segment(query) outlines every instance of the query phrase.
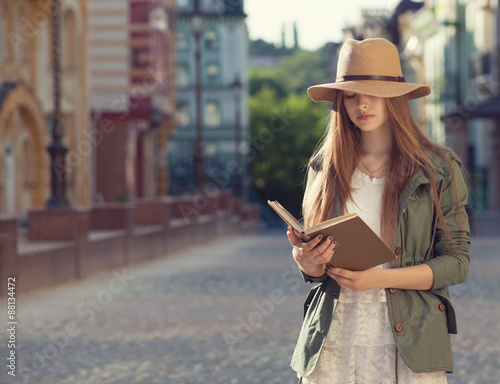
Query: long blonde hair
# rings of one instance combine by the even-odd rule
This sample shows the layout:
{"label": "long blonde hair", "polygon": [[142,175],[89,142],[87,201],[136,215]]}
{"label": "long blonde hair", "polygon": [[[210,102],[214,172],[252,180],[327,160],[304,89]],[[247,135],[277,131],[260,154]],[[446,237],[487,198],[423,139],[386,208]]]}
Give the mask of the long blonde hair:
{"label": "long blonde hair", "polygon": [[[331,218],[336,201],[338,203],[342,214],[346,213],[346,203],[351,197],[353,190],[351,186],[351,178],[360,158],[359,151],[361,132],[350,120],[344,105],[342,92],[338,92],[330,114],[329,126],[322,140],[310,160],[307,178],[311,177],[311,169],[318,174],[309,183],[303,203],[303,215],[306,228]],[[420,167],[429,179],[439,221],[447,237],[451,239],[443,215],[434,178],[437,171],[424,152],[429,151],[443,158],[448,164],[452,172],[457,204],[459,200],[454,173],[450,162],[443,153],[451,150],[432,141],[424,135],[413,117],[406,96],[386,99],[393,136],[392,152],[385,175],[385,184],[382,198],[381,237],[390,248],[394,240],[398,219],[399,196]]]}

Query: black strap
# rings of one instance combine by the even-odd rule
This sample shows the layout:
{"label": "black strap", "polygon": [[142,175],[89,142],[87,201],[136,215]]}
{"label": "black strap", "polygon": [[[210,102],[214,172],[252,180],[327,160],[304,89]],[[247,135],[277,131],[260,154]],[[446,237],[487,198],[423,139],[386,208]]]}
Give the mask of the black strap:
{"label": "black strap", "polygon": [[354,81],[359,80],[377,80],[382,81],[401,82],[405,82],[405,77],[401,76],[393,77],[394,76],[389,76],[367,75],[353,75],[351,76],[346,76],[338,77],[336,78],[336,82]]}
{"label": "black strap", "polygon": [[398,374],[399,376],[398,361],[398,355],[399,353],[396,345],[395,350],[396,348],[395,353],[395,384],[398,384],[399,380]]}

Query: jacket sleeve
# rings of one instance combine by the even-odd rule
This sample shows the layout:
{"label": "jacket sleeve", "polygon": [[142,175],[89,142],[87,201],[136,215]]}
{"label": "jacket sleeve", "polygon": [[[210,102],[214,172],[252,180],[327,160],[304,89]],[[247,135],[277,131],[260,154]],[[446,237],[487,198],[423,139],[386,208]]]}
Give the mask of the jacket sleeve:
{"label": "jacket sleeve", "polygon": [[319,277],[313,277],[306,274],[301,270],[300,270],[306,283],[321,283],[327,280],[328,280],[329,277],[326,272],[321,276]]}
{"label": "jacket sleeve", "polygon": [[441,198],[441,207],[448,231],[452,241],[447,236],[441,224],[438,220],[434,245],[434,258],[426,262],[432,269],[434,276],[433,290],[442,288],[463,282],[467,278],[469,271],[470,254],[469,223],[466,207],[468,199],[468,190],[461,172],[460,166],[458,162],[451,160],[454,177],[457,185],[456,190],[453,181],[453,176],[448,177],[444,182]]}

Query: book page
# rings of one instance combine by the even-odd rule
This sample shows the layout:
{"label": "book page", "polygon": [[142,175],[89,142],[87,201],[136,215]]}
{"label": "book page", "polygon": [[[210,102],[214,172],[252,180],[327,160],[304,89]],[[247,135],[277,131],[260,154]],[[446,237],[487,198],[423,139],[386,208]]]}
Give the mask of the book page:
{"label": "book page", "polygon": [[280,204],[276,201],[272,201],[268,200],[268,203],[285,222],[297,231],[299,236],[303,236],[301,234],[304,230],[303,226],[299,223],[297,219],[292,215]]}
{"label": "book page", "polygon": [[307,234],[326,228],[327,228],[334,225],[351,219],[359,215],[356,214],[358,213],[351,213],[345,215],[334,218],[320,223],[310,227],[306,231]]}

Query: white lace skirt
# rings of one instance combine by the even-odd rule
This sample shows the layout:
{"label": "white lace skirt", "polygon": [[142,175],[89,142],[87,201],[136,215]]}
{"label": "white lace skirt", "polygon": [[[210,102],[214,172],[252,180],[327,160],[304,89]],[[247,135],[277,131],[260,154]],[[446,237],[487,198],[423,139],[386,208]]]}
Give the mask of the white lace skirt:
{"label": "white lace skirt", "polygon": [[342,288],[330,329],[321,352],[317,366],[311,375],[303,378],[302,383],[309,384],[396,384],[396,355],[397,353],[398,384],[447,384],[445,372],[415,373],[408,367],[397,352],[388,314],[386,298],[384,289],[379,289],[363,292],[355,292]]}

